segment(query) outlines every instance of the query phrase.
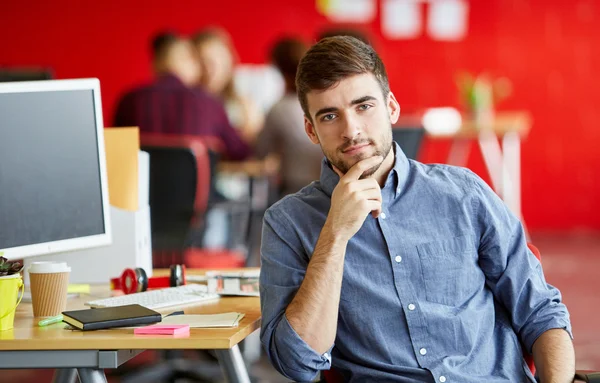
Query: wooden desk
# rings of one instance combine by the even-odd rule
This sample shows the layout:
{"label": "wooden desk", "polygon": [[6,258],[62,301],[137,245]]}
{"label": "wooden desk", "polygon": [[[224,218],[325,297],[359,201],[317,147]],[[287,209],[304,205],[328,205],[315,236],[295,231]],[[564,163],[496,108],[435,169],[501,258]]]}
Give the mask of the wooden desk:
{"label": "wooden desk", "polygon": [[220,161],[217,166],[217,171],[221,173],[230,173],[228,174],[242,173],[251,177],[267,177],[276,175],[279,169],[280,163],[279,159],[275,157],[268,157],[263,160],[251,159],[237,162],[231,161]]}
{"label": "wooden desk", "polygon": [[[261,319],[259,297],[225,297],[218,300],[184,308],[185,313],[196,314],[209,314],[236,311],[245,314],[238,327],[222,329],[191,329],[189,337],[179,338],[168,336],[135,336],[131,328],[90,331],[64,330],[65,324],[59,323],[40,328],[33,316],[31,304],[21,303],[17,310],[14,329],[0,332],[0,369],[39,368],[69,369],[56,371],[55,381],[71,381],[74,377],[76,368],[82,382],[106,382],[103,368],[116,368],[147,349],[213,349],[216,353],[224,373],[230,382],[250,382],[249,378],[237,344],[260,327]],[[68,300],[68,310],[88,308],[84,304],[88,300],[111,296],[107,286],[92,288],[91,294]],[[158,311],[165,313],[176,311],[177,307]]]}
{"label": "wooden desk", "polygon": [[478,139],[482,130],[489,130],[499,137],[512,133],[516,133],[523,138],[527,136],[531,127],[531,117],[528,112],[520,111],[513,111],[511,112],[498,112],[488,126],[482,126],[472,119],[465,119],[457,132],[449,133],[438,133],[427,131],[428,136],[436,138],[471,139]]}

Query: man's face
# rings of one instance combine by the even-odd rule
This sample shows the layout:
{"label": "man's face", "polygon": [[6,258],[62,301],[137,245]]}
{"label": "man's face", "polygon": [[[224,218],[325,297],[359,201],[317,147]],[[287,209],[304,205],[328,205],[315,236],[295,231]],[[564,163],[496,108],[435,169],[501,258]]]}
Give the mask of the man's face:
{"label": "man's face", "polygon": [[[305,117],[305,126],[307,134],[313,143],[319,144],[328,160],[343,173],[347,172],[354,164],[363,159],[374,156],[386,157],[392,148],[392,132],[391,127],[398,119],[400,108],[395,98],[391,92],[384,98],[381,88],[375,77],[370,72],[346,78],[333,87],[323,91],[312,91],[307,94],[308,107],[312,123]],[[362,174],[363,178],[372,175],[381,164]]]}
{"label": "man's face", "polygon": [[196,46],[197,52],[203,72],[201,81],[206,90],[216,95],[220,95],[228,84],[232,76],[234,64],[232,55],[228,47],[218,39],[214,39],[203,43]]}
{"label": "man's face", "polygon": [[178,76],[183,83],[189,86],[195,86],[199,80],[200,74],[200,66],[194,54],[193,47],[188,41],[182,40],[172,47],[167,59],[167,66],[170,72],[172,72]]}

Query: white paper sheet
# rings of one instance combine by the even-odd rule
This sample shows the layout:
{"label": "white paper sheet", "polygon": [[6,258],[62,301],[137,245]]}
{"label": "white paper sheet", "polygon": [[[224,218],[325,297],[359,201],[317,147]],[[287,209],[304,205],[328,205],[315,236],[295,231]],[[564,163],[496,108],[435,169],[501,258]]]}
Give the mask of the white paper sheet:
{"label": "white paper sheet", "polygon": [[228,313],[219,314],[199,315],[195,314],[189,315],[186,314],[182,315],[172,315],[164,318],[160,324],[177,325],[181,325],[186,324],[190,326],[190,328],[211,328],[234,327],[238,326],[239,322],[244,316],[244,314],[235,312]]}

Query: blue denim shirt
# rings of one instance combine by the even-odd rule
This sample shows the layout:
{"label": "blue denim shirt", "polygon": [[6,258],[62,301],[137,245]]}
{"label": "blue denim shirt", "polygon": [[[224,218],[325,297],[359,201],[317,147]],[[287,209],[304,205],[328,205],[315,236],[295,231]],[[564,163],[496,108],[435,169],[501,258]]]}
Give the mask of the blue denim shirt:
{"label": "blue denim shirt", "polygon": [[531,353],[533,343],[545,331],[555,328],[565,329],[571,334],[569,315],[558,290],[545,281],[541,265],[528,249],[522,225],[490,188],[468,169],[443,165],[426,165],[407,158],[395,143],[395,163],[382,190],[383,212],[376,220],[369,214],[363,225],[347,246],[335,343],[329,352],[320,355],[298,336],[287,320],[285,310],[301,284],[330,207],[331,195],[339,180],[324,158],[320,180],[273,205],[265,214],[261,254],[262,263],[260,281],[262,320],[261,340],[273,365],[289,379],[304,381],[313,380],[322,369],[336,368],[348,381],[445,382],[535,382],[523,359],[522,348]]}

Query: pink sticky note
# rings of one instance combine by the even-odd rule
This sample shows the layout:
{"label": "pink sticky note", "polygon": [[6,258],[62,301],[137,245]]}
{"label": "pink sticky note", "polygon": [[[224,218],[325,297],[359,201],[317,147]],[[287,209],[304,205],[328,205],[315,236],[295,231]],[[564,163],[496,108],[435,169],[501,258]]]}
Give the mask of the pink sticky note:
{"label": "pink sticky note", "polygon": [[182,335],[189,334],[190,330],[190,325],[152,325],[134,329],[134,334],[139,335]]}

